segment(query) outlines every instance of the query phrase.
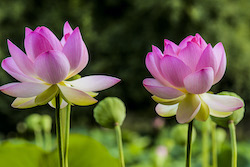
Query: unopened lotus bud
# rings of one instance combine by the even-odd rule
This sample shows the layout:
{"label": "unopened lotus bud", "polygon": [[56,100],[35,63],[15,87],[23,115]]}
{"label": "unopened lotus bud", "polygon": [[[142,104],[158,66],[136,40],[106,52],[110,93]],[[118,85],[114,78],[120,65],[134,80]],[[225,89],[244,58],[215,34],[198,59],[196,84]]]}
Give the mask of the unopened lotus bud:
{"label": "unopened lotus bud", "polygon": [[115,97],[108,97],[101,101],[100,101],[94,109],[94,117],[96,121],[97,122],[102,126],[108,128],[114,128],[114,126],[118,124],[119,125],[121,126],[126,116],[126,109],[124,104],[119,98]]}

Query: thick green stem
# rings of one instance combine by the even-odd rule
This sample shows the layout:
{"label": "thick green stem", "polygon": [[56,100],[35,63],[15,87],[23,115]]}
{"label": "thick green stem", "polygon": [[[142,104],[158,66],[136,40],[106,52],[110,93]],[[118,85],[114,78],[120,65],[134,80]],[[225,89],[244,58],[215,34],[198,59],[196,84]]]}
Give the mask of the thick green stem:
{"label": "thick green stem", "polygon": [[234,167],[237,167],[237,144],[236,137],[235,126],[234,121],[229,121],[229,127],[230,133],[231,143],[232,155],[232,159],[231,161],[232,165],[230,166]]}
{"label": "thick green stem", "polygon": [[209,137],[208,126],[209,120],[205,121],[207,122],[202,123],[202,167],[207,167],[211,166],[209,164]]}
{"label": "thick green stem", "polygon": [[186,167],[191,167],[191,156],[192,142],[192,132],[193,126],[193,122],[192,120],[189,124],[188,129],[187,142],[186,157]]}
{"label": "thick green stem", "polygon": [[212,130],[211,128],[212,134],[212,151],[213,163],[213,167],[217,167],[218,166],[217,163],[217,146],[216,131],[216,123],[212,122],[211,125],[212,123]]}
{"label": "thick green stem", "polygon": [[64,144],[65,144],[64,150],[65,166],[66,167],[68,167],[68,153],[69,141],[70,125],[70,118],[71,106],[69,103],[67,107],[66,106],[65,120],[66,124],[65,129]]}
{"label": "thick green stem", "polygon": [[117,142],[119,150],[120,161],[120,165],[121,167],[125,167],[124,157],[123,152],[123,147],[122,140],[121,129],[119,124],[116,124],[115,126],[115,130],[116,134]]}
{"label": "thick green stem", "polygon": [[60,102],[60,94],[59,94],[55,97],[56,101],[56,108],[55,112],[56,116],[55,121],[56,119],[56,125],[57,141],[58,146],[59,162],[59,166],[61,167],[65,167],[64,153],[63,150],[63,137],[61,125],[62,125],[61,121],[62,121],[61,117]]}

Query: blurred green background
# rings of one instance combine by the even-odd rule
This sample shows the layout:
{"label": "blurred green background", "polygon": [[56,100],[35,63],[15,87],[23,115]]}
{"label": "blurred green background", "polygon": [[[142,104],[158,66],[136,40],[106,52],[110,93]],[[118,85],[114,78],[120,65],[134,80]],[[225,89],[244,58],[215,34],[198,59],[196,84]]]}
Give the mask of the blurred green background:
{"label": "blurred green background", "polygon": [[[244,0],[201,0],[97,0],[44,0],[40,1],[34,0],[0,0],[0,59],[2,60],[9,56],[6,39],[9,39],[23,50],[24,28],[27,27],[34,29],[38,26],[44,25],[53,31],[60,40],[62,33],[63,24],[67,21],[71,24],[72,28],[79,26],[90,55],[90,60],[88,66],[81,72],[81,76],[95,74],[107,74],[121,78],[122,82],[110,89],[101,92],[97,99],[100,100],[108,96],[116,96],[120,98],[125,102],[127,109],[127,118],[124,123],[124,128],[139,132],[141,134],[154,135],[154,130],[152,126],[153,119],[157,116],[154,110],[156,104],[150,97],[151,95],[142,87],[142,80],[147,77],[151,76],[144,63],[146,54],[151,51],[151,45],[155,45],[162,49],[164,39],[168,39],[178,43],[184,38],[189,35],[194,35],[198,32],[206,41],[214,46],[217,42],[222,42],[225,48],[227,56],[227,68],[226,73],[222,80],[211,89],[216,93],[225,90],[235,92],[245,100],[246,106],[246,110],[245,117],[237,127],[237,133],[239,140],[249,140],[250,132],[250,115],[248,112],[250,100],[250,20],[250,1]],[[14,99],[1,93],[0,98],[0,130],[1,138],[8,138],[18,136],[16,129],[17,123],[23,121],[30,114],[36,112],[41,114],[44,113],[54,116],[54,110],[48,106],[37,107],[32,109],[20,110],[11,108],[10,105]],[[88,107],[73,107],[72,120],[72,128],[91,128],[98,127],[94,120],[92,111],[94,106]],[[0,86],[15,80],[2,69],[0,71]],[[164,120],[167,126],[176,124],[175,118],[168,118]]]}

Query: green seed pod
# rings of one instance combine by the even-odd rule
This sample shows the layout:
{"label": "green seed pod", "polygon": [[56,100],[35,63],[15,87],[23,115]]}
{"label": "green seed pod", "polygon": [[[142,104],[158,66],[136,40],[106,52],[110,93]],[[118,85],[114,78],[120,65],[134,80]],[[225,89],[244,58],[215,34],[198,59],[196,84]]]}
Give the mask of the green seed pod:
{"label": "green seed pod", "polygon": [[[174,127],[173,128],[171,132],[171,136],[177,144],[181,145],[185,145],[187,142],[187,136],[188,128],[188,124],[179,124]],[[192,142],[194,142],[196,137],[196,131],[195,127],[193,127],[192,140]]]}
{"label": "green seed pod", "polygon": [[[216,124],[221,126],[224,127],[228,128],[229,121],[234,121],[235,126],[236,125],[243,119],[245,110],[244,105],[243,107],[239,109],[234,111],[230,116],[223,118],[222,118],[211,116],[211,118]],[[236,94],[232,92],[228,92],[224,91],[217,94],[220,95],[226,95],[236,97],[240,99],[244,102],[242,98]]]}
{"label": "green seed pod", "polygon": [[119,98],[115,97],[108,97],[101,101],[100,101],[94,109],[94,117],[96,121],[97,122],[102,126],[108,128],[115,128],[113,127],[117,124],[121,126],[126,116],[126,109],[124,104]]}
{"label": "green seed pod", "polygon": [[41,129],[41,123],[40,125],[41,121],[41,116],[38,114],[31,114],[31,115],[27,117],[25,122],[26,122],[28,128],[34,131],[40,131]]}
{"label": "green seed pod", "polygon": [[42,116],[41,117],[41,125],[44,131],[46,132],[50,132],[52,128],[52,118],[48,115],[44,115]]}

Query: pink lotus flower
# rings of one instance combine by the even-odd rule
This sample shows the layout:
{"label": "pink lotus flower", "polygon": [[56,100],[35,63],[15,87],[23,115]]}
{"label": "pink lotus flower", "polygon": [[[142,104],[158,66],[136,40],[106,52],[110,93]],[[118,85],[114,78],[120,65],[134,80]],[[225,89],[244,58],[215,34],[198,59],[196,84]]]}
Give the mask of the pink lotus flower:
{"label": "pink lotus flower", "polygon": [[61,41],[46,27],[38,27],[33,31],[27,27],[25,31],[25,38],[24,43],[26,54],[16,46],[12,42],[8,40],[8,45],[11,56],[3,60],[2,67],[5,71],[20,82],[9,83],[0,87],[1,91],[6,94],[17,98],[15,100],[12,104],[13,107],[18,108],[30,108],[38,105],[42,105],[54,100],[56,95],[60,92],[63,98],[62,104],[61,108],[70,103],[77,105],[91,105],[98,101],[92,97],[97,95],[96,91],[104,90],[118,83],[121,80],[116,78],[102,75],[87,76],[73,81],[68,81],[68,79],[74,76],[84,69],[88,62],[88,52],[81,35],[80,31],[78,27],[73,30],[67,21],[64,26],[64,35]]}
{"label": "pink lotus flower", "polygon": [[163,53],[156,47],[152,45],[152,52],[147,53],[146,62],[146,66],[154,78],[148,78],[144,79],[143,84],[148,91],[153,94],[152,98],[159,103],[156,107],[156,112],[161,116],[166,117],[176,115],[176,118],[179,123],[186,123],[196,118],[197,120],[206,121],[210,114],[217,117],[225,117],[229,115],[234,111],[242,107],[243,103],[240,99],[229,96],[216,95],[207,93],[213,85],[220,81],[225,72],[226,66],[226,55],[222,43],[219,43],[213,47],[205,42],[203,38],[198,33],[194,36],[188,36],[178,45],[166,39],[165,39],[164,44],[165,44]]}

